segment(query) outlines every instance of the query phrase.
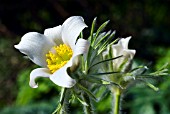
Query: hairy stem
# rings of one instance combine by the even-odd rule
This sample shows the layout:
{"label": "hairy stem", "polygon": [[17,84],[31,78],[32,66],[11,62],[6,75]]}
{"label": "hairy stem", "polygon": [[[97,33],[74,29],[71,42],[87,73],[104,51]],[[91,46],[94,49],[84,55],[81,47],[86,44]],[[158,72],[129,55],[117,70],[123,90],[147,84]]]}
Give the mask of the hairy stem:
{"label": "hairy stem", "polygon": [[68,89],[63,88],[61,94],[60,102],[56,109],[52,114],[68,114],[69,98],[70,98],[70,90]]}
{"label": "hairy stem", "polygon": [[84,112],[86,114],[93,114],[93,109],[89,96],[85,93],[84,92],[81,96],[83,100],[84,101],[89,105],[85,105],[83,106]]}
{"label": "hairy stem", "polygon": [[113,106],[113,112],[112,110],[113,114],[120,114],[120,110],[121,100],[120,102],[121,96],[121,92],[120,88],[116,88],[118,87],[115,88],[111,90],[113,98],[113,102],[112,100]]}

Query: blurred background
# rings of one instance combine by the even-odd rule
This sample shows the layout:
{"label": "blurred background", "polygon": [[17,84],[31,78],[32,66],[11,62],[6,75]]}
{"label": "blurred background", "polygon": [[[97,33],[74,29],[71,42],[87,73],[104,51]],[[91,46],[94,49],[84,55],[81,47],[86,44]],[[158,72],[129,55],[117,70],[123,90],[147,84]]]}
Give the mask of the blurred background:
{"label": "blurred background", "polygon": [[[69,16],[78,15],[83,17],[89,28],[84,30],[88,33],[92,22],[95,17],[97,17],[97,22],[98,26],[109,19],[111,21],[107,27],[108,30],[116,30],[116,37],[125,37],[132,36],[129,46],[132,49],[136,49],[137,52],[135,56],[135,60],[137,64],[146,65],[151,62],[151,70],[156,70],[165,63],[170,62],[170,0],[96,0],[0,0],[0,114],[48,114],[53,112],[58,103],[60,87],[57,86],[47,79],[38,79],[39,85],[39,89],[33,89],[29,87],[29,74],[31,70],[37,67],[31,62],[23,57],[18,50],[14,49],[14,45],[18,43],[23,35],[28,32],[34,31],[43,33],[46,28],[50,28],[62,24]],[[170,114],[170,79],[168,76],[152,82],[161,89],[157,92],[141,84],[137,86],[137,84],[130,88],[130,90],[125,93],[122,99],[123,102],[121,111],[125,114]],[[104,99],[98,103],[95,103],[96,107],[96,114],[108,114],[110,111],[110,95],[106,95]],[[76,100],[72,105],[70,109],[71,114],[82,114],[82,108]]]}

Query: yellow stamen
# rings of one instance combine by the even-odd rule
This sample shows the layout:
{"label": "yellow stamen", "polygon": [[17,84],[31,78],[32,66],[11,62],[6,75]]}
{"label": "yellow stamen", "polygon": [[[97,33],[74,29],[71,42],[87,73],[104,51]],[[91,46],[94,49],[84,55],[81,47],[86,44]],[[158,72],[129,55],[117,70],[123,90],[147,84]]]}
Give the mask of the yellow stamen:
{"label": "yellow stamen", "polygon": [[49,51],[48,55],[47,53],[46,55],[47,59],[46,58],[47,65],[50,71],[53,73],[57,70],[64,66],[70,59],[72,57],[73,53],[72,49],[66,45],[64,44],[60,44],[59,46],[55,46],[53,47],[54,51],[54,52]]}

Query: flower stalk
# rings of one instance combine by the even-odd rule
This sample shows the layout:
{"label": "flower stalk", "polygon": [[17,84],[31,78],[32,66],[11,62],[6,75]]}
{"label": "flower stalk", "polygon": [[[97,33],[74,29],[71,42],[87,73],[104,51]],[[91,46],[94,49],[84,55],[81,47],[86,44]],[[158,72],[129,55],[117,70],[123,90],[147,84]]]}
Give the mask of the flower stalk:
{"label": "flower stalk", "polygon": [[113,87],[112,89],[111,87],[111,93],[113,98],[112,99],[113,106],[112,110],[113,114],[120,114],[120,110],[121,100],[120,102],[121,96],[121,89],[117,87]]}
{"label": "flower stalk", "polygon": [[68,111],[69,104],[70,94],[70,89],[64,88],[62,88],[61,92],[60,101],[56,109],[52,114],[69,114]]}
{"label": "flower stalk", "polygon": [[89,104],[87,105],[83,105],[84,113],[87,114],[93,114],[93,110],[90,100],[89,96],[85,93],[84,92],[81,96],[84,102],[85,100],[85,102]]}

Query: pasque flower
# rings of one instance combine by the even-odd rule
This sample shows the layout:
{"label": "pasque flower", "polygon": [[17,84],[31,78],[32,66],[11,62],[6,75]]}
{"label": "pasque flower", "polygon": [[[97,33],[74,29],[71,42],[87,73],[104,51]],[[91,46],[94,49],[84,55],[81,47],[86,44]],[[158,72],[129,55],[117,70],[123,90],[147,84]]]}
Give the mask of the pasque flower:
{"label": "pasque flower", "polygon": [[86,27],[87,27],[82,17],[78,16],[72,16],[67,19],[62,25],[57,26],[53,28],[46,29],[43,34],[42,34],[35,32],[30,32],[26,34],[22,37],[20,42],[19,44],[14,46],[17,49],[22,53],[28,56],[29,59],[36,64],[42,67],[43,68],[37,68],[33,70],[30,74],[30,81],[29,83],[31,87],[36,88],[39,86],[35,83],[35,79],[39,77],[48,77],[51,81],[60,86],[64,87],[69,88],[73,87],[76,83],[76,80],[70,77],[68,71],[73,71],[78,67],[79,63],[79,56],[87,52],[89,46],[89,42],[88,41],[81,38],[77,39],[81,31]]}
{"label": "pasque flower", "polygon": [[131,61],[133,58],[136,52],[136,50],[128,49],[128,45],[129,41],[131,38],[132,37],[129,37],[125,38],[121,38],[117,44],[109,45],[108,44],[108,48],[103,52],[103,56],[105,59],[108,58],[114,58],[119,56],[123,56],[112,61],[112,64],[110,68],[112,69],[112,71],[119,71],[123,70],[121,69],[123,65],[127,65],[125,64],[131,62]]}

